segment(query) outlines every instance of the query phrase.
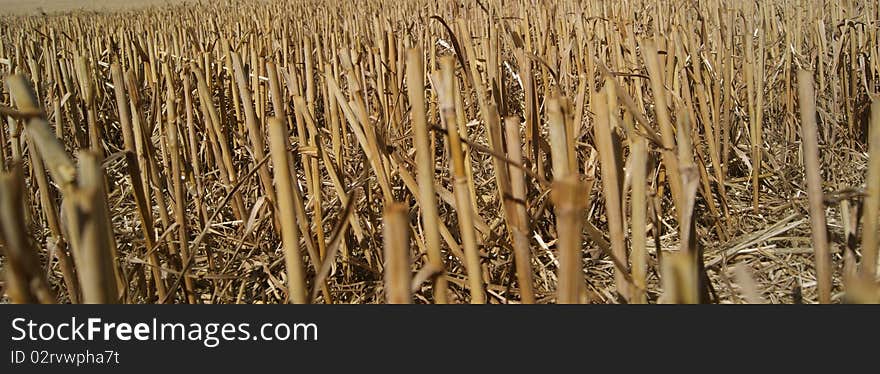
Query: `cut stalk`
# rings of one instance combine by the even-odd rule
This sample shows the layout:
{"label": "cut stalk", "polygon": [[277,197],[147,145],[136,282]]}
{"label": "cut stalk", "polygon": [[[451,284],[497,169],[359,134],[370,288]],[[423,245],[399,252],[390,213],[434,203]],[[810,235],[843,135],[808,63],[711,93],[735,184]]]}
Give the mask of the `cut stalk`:
{"label": "cut stalk", "polygon": [[270,142],[272,162],[274,167],[275,181],[278,191],[278,211],[281,228],[284,251],[284,255],[287,271],[289,301],[298,304],[308,303],[302,258],[299,246],[299,235],[294,210],[292,178],[288,166],[288,133],[286,121],[273,116],[269,121]]}
{"label": "cut stalk", "polygon": [[831,283],[832,279],[831,256],[828,244],[824,200],[820,167],[815,98],[812,73],[801,69],[798,73],[798,86],[801,120],[801,133],[804,156],[807,190],[809,201],[811,228],[811,235],[815,252],[816,275],[818,287],[819,303],[826,304],[831,302]]}
{"label": "cut stalk", "polygon": [[410,293],[411,274],[409,254],[410,248],[408,207],[400,202],[386,205],[383,215],[384,226],[383,231],[384,255],[385,259],[384,274],[387,304],[412,304],[412,297]]}
{"label": "cut stalk", "polygon": [[469,187],[470,182],[467,178],[466,174],[464,154],[458,129],[459,125],[456,118],[454,92],[456,88],[454,67],[456,61],[450,56],[444,56],[441,60],[442,73],[441,78],[442,82],[438,91],[443,122],[447,128],[451,157],[456,208],[465,256],[465,260],[471,296],[471,304],[485,304],[484,284],[482,278],[480,253],[478,249]]}
{"label": "cut stalk", "polygon": [[866,180],[866,195],[864,201],[862,251],[862,263],[860,273],[865,280],[873,282],[877,276],[878,258],[878,225],[878,213],[880,213],[880,98],[875,98],[870,110],[871,114],[869,133],[869,162]]}
{"label": "cut stalk", "polygon": [[[414,146],[416,151],[417,174],[419,189],[421,218],[424,232],[429,262],[437,269],[445,269],[440,244],[440,234],[438,224],[437,198],[434,189],[434,159],[430,139],[424,99],[425,92],[423,67],[421,50],[417,49],[407,50],[407,89],[409,102],[411,106]],[[433,292],[435,304],[447,304],[447,282],[442,273],[435,278]]]}

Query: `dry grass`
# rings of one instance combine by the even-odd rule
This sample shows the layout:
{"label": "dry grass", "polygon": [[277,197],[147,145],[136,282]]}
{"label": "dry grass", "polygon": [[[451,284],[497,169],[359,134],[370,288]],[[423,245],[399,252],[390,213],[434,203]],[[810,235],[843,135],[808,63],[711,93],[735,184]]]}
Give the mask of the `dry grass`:
{"label": "dry grass", "polygon": [[880,166],[880,7],[874,2],[813,0],[750,2],[654,0],[529,2],[368,1],[364,2],[238,0],[99,12],[81,11],[35,16],[0,15],[0,124],[0,267],[3,299],[11,302],[236,303],[695,303],[798,303],[877,302],[878,201]]}

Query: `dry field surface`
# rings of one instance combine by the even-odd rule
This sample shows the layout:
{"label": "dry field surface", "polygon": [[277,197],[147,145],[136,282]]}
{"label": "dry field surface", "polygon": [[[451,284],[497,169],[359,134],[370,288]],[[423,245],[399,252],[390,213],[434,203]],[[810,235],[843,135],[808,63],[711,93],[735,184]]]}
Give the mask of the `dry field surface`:
{"label": "dry field surface", "polygon": [[81,11],[90,11],[99,12],[146,8],[153,6],[164,6],[183,3],[186,0],[0,0],[0,14],[27,15],[34,15]]}
{"label": "dry field surface", "polygon": [[[706,0],[545,1],[541,0],[273,1],[229,0],[70,11],[74,1],[3,2],[0,10],[0,291],[5,302],[55,303],[880,303],[877,277],[880,199],[880,11],[877,1],[772,0],[759,2]],[[49,14],[31,11],[42,3]]]}

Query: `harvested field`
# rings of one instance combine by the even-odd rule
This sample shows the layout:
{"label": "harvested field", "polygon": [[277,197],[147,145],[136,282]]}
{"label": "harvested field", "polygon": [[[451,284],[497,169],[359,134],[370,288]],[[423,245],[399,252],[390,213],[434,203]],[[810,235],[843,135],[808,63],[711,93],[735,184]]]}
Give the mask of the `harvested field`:
{"label": "harvested field", "polygon": [[880,5],[871,1],[776,0],[757,2],[650,0],[594,1],[288,1],[224,0],[215,2],[157,2],[148,7],[81,10],[65,7],[0,14],[0,251],[3,302],[26,303],[738,303],[879,303],[880,287],[877,283],[880,195]]}
{"label": "harvested field", "polygon": [[0,13],[23,16],[28,15],[56,14],[64,12],[101,12],[148,8],[152,6],[158,7],[183,4],[185,0],[108,0],[0,0]]}

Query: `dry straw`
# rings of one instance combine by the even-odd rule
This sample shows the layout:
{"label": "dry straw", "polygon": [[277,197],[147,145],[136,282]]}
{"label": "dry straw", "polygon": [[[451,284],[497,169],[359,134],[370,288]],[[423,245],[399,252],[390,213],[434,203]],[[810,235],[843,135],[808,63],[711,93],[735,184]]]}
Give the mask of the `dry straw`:
{"label": "dry straw", "polygon": [[616,2],[472,2],[452,7],[445,1],[322,3],[295,1],[242,7],[242,2],[190,3],[125,12],[72,12],[41,17],[5,16],[0,29],[0,170],[3,174],[2,251],[9,302],[242,303],[379,303],[383,302],[444,303],[871,302],[877,300],[879,162],[878,100],[880,68],[876,3],[765,2],[728,4],[711,0],[689,8],[668,0],[635,0]]}

